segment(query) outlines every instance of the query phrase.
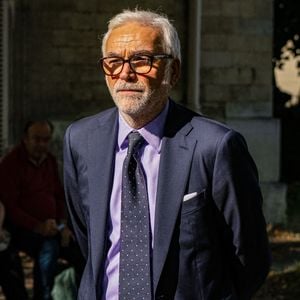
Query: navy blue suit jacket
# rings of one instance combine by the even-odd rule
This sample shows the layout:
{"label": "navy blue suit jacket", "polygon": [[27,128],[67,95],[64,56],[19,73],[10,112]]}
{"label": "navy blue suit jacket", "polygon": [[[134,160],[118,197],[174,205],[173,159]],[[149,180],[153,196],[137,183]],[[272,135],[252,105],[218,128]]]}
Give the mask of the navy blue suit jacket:
{"label": "navy blue suit jacket", "polygon": [[[203,117],[171,101],[165,128],[160,161],[156,206],[153,258],[153,286],[155,299],[171,299],[182,300],[205,299],[219,300],[224,299],[249,300],[264,280],[269,270],[269,251],[264,219],[261,208],[262,202],[256,167],[247,149],[246,143],[240,134],[221,124]],[[64,150],[64,175],[67,203],[76,236],[86,260],[86,265],[79,290],[79,300],[101,300],[104,264],[108,247],[107,224],[114,168],[115,149],[118,127],[118,113],[116,107],[96,115],[75,122],[66,130]],[[197,196],[187,201],[183,201],[184,195],[193,193]]]}

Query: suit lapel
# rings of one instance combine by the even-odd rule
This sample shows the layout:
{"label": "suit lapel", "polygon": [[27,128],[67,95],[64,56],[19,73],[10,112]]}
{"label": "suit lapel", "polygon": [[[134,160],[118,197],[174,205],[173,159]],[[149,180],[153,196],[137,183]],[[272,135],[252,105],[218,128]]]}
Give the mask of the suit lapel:
{"label": "suit lapel", "polygon": [[107,213],[109,203],[113,177],[113,171],[115,152],[115,146],[117,134],[117,110],[108,117],[101,119],[101,121],[97,127],[90,131],[88,138],[88,155],[89,159],[88,166],[89,197],[90,205],[89,215],[90,213],[91,255],[94,277],[99,283],[99,270],[105,253]]}
{"label": "suit lapel", "polygon": [[154,292],[156,290],[159,279],[168,253],[173,233],[183,199],[190,170],[191,163],[196,141],[188,137],[188,133],[192,130],[192,126],[190,122],[192,115],[187,113],[177,113],[173,104],[170,108],[169,115],[166,126],[166,133],[163,139],[162,149],[160,161],[158,186],[156,206],[153,261]]}

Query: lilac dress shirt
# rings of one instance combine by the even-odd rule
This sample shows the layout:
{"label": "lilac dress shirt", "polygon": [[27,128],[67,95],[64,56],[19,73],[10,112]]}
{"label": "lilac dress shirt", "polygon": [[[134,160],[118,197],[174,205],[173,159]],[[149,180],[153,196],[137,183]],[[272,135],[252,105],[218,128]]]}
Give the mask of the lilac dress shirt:
{"label": "lilac dress shirt", "polygon": [[[110,247],[108,251],[105,267],[104,282],[104,295],[103,299],[118,299],[119,281],[119,266],[120,244],[120,227],[121,205],[122,168],[124,160],[127,154],[128,142],[127,136],[133,130],[119,114],[119,123],[118,140],[115,152],[115,164],[113,184],[110,202],[110,213],[109,218],[110,224],[109,235]],[[167,104],[162,112],[152,121],[137,131],[142,135],[146,142],[139,152],[140,157],[146,179],[149,204],[151,229],[152,235],[152,249],[153,247],[154,222],[155,214],[156,197],[161,145],[161,141],[162,137],[169,104]]]}

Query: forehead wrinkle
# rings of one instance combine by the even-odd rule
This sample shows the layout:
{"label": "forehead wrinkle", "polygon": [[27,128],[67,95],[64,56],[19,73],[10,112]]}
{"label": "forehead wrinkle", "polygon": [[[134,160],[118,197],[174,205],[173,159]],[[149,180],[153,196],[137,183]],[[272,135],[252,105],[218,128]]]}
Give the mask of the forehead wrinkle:
{"label": "forehead wrinkle", "polygon": [[160,53],[162,53],[164,50],[162,38],[160,31],[155,28],[147,26],[142,26],[137,23],[130,23],[113,29],[108,38],[106,44],[105,50],[103,54],[106,57],[121,57],[127,59],[133,55],[142,53],[150,55]]}
{"label": "forehead wrinkle", "polygon": [[[123,50],[128,48],[137,49],[137,50],[141,48],[143,50],[145,45],[144,45],[143,41],[139,40],[138,38],[128,35],[124,37],[121,37],[112,41],[111,44],[112,48],[117,49]],[[147,48],[149,48],[148,46]]]}
{"label": "forehead wrinkle", "polygon": [[136,41],[136,37],[134,37],[132,33],[127,33],[129,34],[124,33],[123,34],[119,36],[119,38],[114,42],[121,42],[126,43],[134,41]]}

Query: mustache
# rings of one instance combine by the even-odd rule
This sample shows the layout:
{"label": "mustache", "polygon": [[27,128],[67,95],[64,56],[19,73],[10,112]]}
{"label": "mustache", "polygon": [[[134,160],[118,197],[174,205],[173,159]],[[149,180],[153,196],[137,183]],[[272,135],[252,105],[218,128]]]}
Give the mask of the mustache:
{"label": "mustache", "polygon": [[140,90],[145,88],[144,85],[138,82],[136,83],[128,83],[124,82],[126,83],[118,82],[120,83],[116,83],[114,87],[114,90],[117,91],[125,89],[133,90],[138,89]]}

